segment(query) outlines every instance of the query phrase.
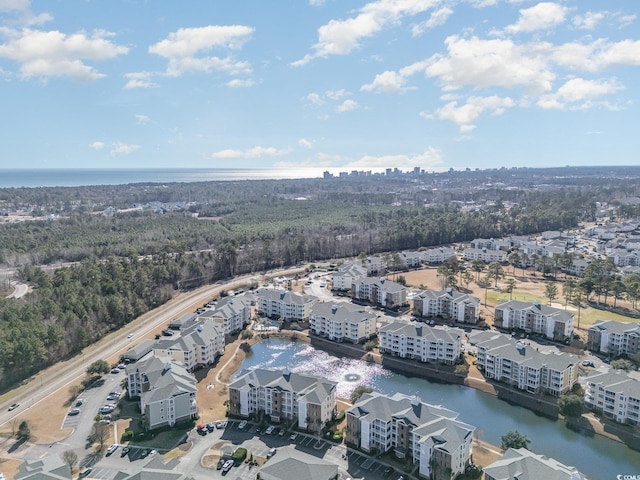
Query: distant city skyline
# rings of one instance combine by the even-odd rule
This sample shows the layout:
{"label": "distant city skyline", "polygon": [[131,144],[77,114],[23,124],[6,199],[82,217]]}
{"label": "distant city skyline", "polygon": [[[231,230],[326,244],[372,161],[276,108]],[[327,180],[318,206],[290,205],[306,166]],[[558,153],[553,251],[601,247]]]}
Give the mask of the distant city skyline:
{"label": "distant city skyline", "polygon": [[0,168],[244,168],[325,169],[335,171],[400,169],[407,172],[415,167],[428,171],[520,167],[559,167],[569,165],[636,165],[639,146],[640,51],[639,4],[635,2],[496,0],[284,0],[269,3],[263,0],[160,2],[136,0],[86,1],[0,0],[0,79],[2,83],[2,157]]}

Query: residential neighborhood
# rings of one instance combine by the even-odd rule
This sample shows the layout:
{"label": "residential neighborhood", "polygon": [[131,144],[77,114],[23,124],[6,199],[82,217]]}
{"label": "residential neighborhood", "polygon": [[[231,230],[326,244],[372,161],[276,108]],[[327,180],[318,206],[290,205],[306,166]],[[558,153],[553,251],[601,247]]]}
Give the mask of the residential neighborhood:
{"label": "residential neighborhood", "polygon": [[[472,261],[503,262],[518,248],[522,254],[555,259],[557,245],[575,249],[578,239],[546,232],[547,243],[540,248],[523,238],[473,240],[473,249],[444,248],[401,253],[402,271],[379,276],[390,269],[384,257],[347,261],[314,280],[303,281],[302,289],[291,289],[292,280],[274,282],[253,290],[214,299],[195,312],[174,317],[156,338],[134,343],[122,357],[126,364],[126,397],[137,402],[145,431],[152,432],[200,421],[199,384],[194,374],[215,365],[225,353],[227,344],[247,330],[261,336],[292,325],[313,339],[354,346],[362,351],[373,341],[382,363],[386,357],[412,362],[416,372],[436,365],[453,368],[472,364],[485,380],[532,397],[559,398],[582,388],[584,408],[624,426],[640,422],[640,379],[633,374],[606,369],[606,362],[597,370],[590,370],[581,356],[558,348],[574,338],[577,319],[575,310],[514,299],[499,302],[491,311],[492,329],[485,329],[487,311],[479,297],[450,285],[441,290],[406,286],[399,276],[428,265],[441,266],[455,257],[464,262],[470,252],[502,252],[497,256],[473,257]],[[344,411],[345,447],[373,456],[385,452],[400,462],[407,462],[416,478],[448,480],[473,468],[473,439],[476,426],[458,420],[458,414],[443,405],[431,405],[401,393],[389,396],[374,391],[366,393]],[[228,387],[228,416],[240,425],[271,425],[281,431],[323,436],[339,415],[336,381],[287,369],[259,368],[238,373]],[[640,334],[636,323],[602,319],[586,328],[585,345],[594,354],[608,360],[638,354]],[[521,469],[572,479],[585,477],[573,467],[524,449],[508,449],[496,462],[483,466],[485,478],[502,479]],[[282,471],[299,471],[300,479],[312,475],[303,465],[312,465],[328,479],[344,477],[340,465],[321,459],[310,460],[306,453],[282,445],[274,459],[263,466],[260,478],[284,478]],[[48,471],[52,479],[62,467],[54,458],[41,463],[25,462],[20,478],[34,478],[32,472]],[[141,470],[147,472],[173,471],[179,463],[152,459]],[[584,268],[577,270],[580,259],[563,266],[566,275],[579,275],[592,261],[583,259]],[[614,255],[610,260],[624,268],[635,265]],[[197,426],[200,437],[205,429]]]}

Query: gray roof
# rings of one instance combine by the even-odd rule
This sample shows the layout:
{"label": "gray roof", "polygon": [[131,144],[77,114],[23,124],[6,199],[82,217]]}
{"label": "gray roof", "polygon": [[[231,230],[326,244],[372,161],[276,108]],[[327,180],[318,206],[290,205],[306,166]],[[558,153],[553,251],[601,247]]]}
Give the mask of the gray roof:
{"label": "gray roof", "polygon": [[330,302],[326,302],[324,303],[317,303],[313,305],[310,312],[312,316],[327,318],[337,322],[347,323],[357,323],[369,320],[377,316],[373,313],[367,312],[362,306],[346,303],[335,304]]}
{"label": "gray roof", "polygon": [[478,306],[480,305],[480,299],[471,295],[459,292],[452,289],[448,289],[446,290],[426,290],[422,291],[416,295],[417,298],[433,300],[444,299],[449,299],[454,302],[461,303],[469,303]]}
{"label": "gray roof", "polygon": [[164,399],[184,393],[196,393],[197,390],[195,377],[191,374],[178,362],[171,359],[153,355],[148,359],[140,363],[127,366],[126,370],[127,374],[137,371],[141,374],[145,376],[150,386],[150,390],[142,393],[141,396],[145,404]]}
{"label": "gray roof", "polygon": [[182,328],[188,324],[188,323],[193,322],[196,318],[198,316],[194,313],[187,313],[173,320],[169,323],[169,327],[178,329]]}
{"label": "gray roof", "polygon": [[180,463],[179,459],[175,458],[165,461],[163,457],[158,454],[148,458],[142,469],[133,474],[128,468],[118,472],[113,480],[194,480],[194,478],[181,473],[178,467]]}
{"label": "gray roof", "polygon": [[403,285],[383,278],[372,278],[368,277],[360,280],[358,284],[367,285],[376,285],[380,288],[387,292],[392,293],[400,292],[407,289]]}
{"label": "gray roof", "polygon": [[422,425],[414,429],[413,433],[420,436],[420,443],[428,443],[435,449],[447,452],[451,454],[454,450],[459,449],[461,445],[465,444],[475,430],[475,427],[456,420],[445,418],[439,418],[431,422]]}
{"label": "gray roof", "polygon": [[29,460],[25,459],[23,463],[19,466],[18,471],[14,477],[15,480],[68,480],[70,476],[69,468],[65,462],[60,459],[57,455],[47,455],[35,460]]}
{"label": "gray roof", "polygon": [[317,298],[307,295],[302,295],[289,291],[285,290],[263,289],[258,290],[256,293],[256,297],[272,301],[281,301],[288,304],[297,304],[301,305],[315,302]]}
{"label": "gray roof", "polygon": [[249,390],[253,388],[264,387],[294,392],[300,397],[304,396],[309,403],[316,404],[320,403],[337,388],[337,383],[323,378],[310,375],[272,369],[263,369],[257,368],[255,369],[241,372],[241,376],[229,386],[230,389],[245,390]]}
{"label": "gray roof", "polygon": [[587,480],[585,476],[583,475],[573,467],[566,466],[553,459],[538,455],[525,449],[508,449],[501,458],[484,468],[486,478],[492,480],[514,480]]}
{"label": "gray roof", "polygon": [[366,276],[367,272],[366,268],[362,264],[362,262],[346,262],[338,268],[338,272],[334,273],[334,277],[337,276],[360,277]]}
{"label": "gray roof", "polygon": [[625,322],[621,322],[612,320],[597,320],[593,325],[589,327],[589,330],[598,330],[602,331],[604,330],[615,333],[622,334],[626,333],[640,336],[640,323]]}
{"label": "gray roof", "polygon": [[283,447],[262,467],[260,471],[273,477],[278,479],[287,480],[293,479],[298,480],[329,480],[337,477],[338,473],[338,466],[315,456],[302,452],[291,447]]}
{"label": "gray roof", "polygon": [[578,363],[579,359],[576,355],[561,352],[549,351],[539,351],[521,342],[504,335],[482,342],[477,345],[484,348],[488,353],[492,355],[519,363],[535,369],[539,369],[543,367],[553,370],[561,372]]}
{"label": "gray roof", "polygon": [[179,337],[163,338],[155,342],[154,349],[168,350],[175,349],[182,351],[192,351],[196,347],[209,345],[215,342],[216,338],[223,334],[219,328],[213,320],[206,320],[191,324],[185,329]]}
{"label": "gray roof", "polygon": [[596,373],[585,378],[586,383],[592,383],[596,385],[601,385],[605,389],[617,393],[623,393],[628,397],[638,399],[640,399],[640,380],[629,376],[626,372],[611,370],[609,372],[601,373]]}
{"label": "gray roof", "polygon": [[433,342],[458,343],[460,338],[464,337],[464,332],[462,329],[439,326],[432,327],[422,323],[397,321],[394,321],[380,326],[378,330],[381,333],[387,332],[391,334],[408,337],[418,337],[427,339]]}
{"label": "gray roof", "polygon": [[371,422],[375,419],[389,422],[393,419],[402,420],[406,423],[417,427],[441,418],[446,418],[453,419],[457,418],[458,413],[440,406],[436,406],[424,403],[415,397],[410,397],[401,393],[397,393],[390,397],[376,392],[364,393],[359,400],[351,407],[346,411],[358,418],[368,418]]}
{"label": "gray roof", "polygon": [[156,340],[150,339],[145,339],[140,342],[128,350],[124,355],[125,358],[129,358],[135,360],[137,360],[152,350]]}
{"label": "gray roof", "polygon": [[558,308],[543,305],[537,302],[532,303],[514,300],[510,300],[501,303],[494,308],[497,310],[505,310],[510,309],[518,311],[524,311],[526,310],[549,317],[553,317],[554,320],[564,322],[570,320],[574,317],[574,314]]}

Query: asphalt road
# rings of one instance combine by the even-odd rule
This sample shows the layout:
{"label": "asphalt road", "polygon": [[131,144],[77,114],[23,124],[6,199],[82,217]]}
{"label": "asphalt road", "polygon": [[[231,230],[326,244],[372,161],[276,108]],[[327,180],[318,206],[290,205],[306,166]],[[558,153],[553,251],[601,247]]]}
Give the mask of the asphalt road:
{"label": "asphalt road", "polygon": [[[239,277],[225,284],[210,285],[191,292],[183,293],[166,304],[148,313],[116,332],[112,333],[98,343],[86,348],[81,354],[70,360],[53,366],[33,377],[30,382],[8,393],[0,405],[0,427],[15,417],[24,414],[24,410],[44,401],[59,390],[65,388],[84,376],[87,367],[95,361],[109,358],[123,353],[136,343],[138,339],[149,334],[178,316],[185,311],[194,311],[220,293],[221,290],[237,289],[267,278],[304,272],[304,266],[275,272]],[[20,407],[12,411],[7,410],[12,403],[20,403]]]}

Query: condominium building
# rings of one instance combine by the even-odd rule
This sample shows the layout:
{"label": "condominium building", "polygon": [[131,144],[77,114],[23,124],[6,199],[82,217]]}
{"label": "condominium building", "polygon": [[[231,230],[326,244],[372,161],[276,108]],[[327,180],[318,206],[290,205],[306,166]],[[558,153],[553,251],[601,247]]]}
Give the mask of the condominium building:
{"label": "condominium building", "polygon": [[457,420],[457,413],[442,407],[427,404],[414,397],[409,397],[400,393],[390,396],[374,392],[365,394],[350,408],[346,411],[347,425],[346,444],[358,448],[370,454],[393,452],[397,458],[406,458],[411,460],[413,464],[418,466],[420,476],[436,480],[449,480],[464,472],[465,468],[470,462],[472,451],[472,441],[475,427]]}
{"label": "condominium building", "polygon": [[157,340],[153,347],[154,354],[160,356],[166,356],[181,362],[186,369],[190,371],[213,364],[224,352],[225,344],[225,334],[223,328],[210,319],[205,321],[192,323],[181,332],[179,336],[164,338]]}
{"label": "condominium building", "polygon": [[267,317],[279,317],[286,321],[306,321],[309,317],[311,306],[315,303],[316,299],[311,296],[297,294],[290,291],[282,290],[260,289],[255,294],[257,312]]}
{"label": "condominium building", "polygon": [[209,307],[203,312],[198,315],[198,320],[204,320],[209,319],[213,320],[224,333],[228,335],[240,332],[245,326],[249,324],[251,317],[251,300],[242,296],[234,297],[223,297]]}
{"label": "condominium building", "polygon": [[640,352],[640,323],[629,323],[610,320],[598,320],[588,330],[588,348],[592,351],[608,354],[612,356],[618,356],[623,354],[630,355],[634,355]]}
{"label": "condominium building", "polygon": [[316,335],[322,336],[334,341],[341,342],[348,341],[354,343],[360,343],[365,341],[375,335],[377,326],[377,315],[373,313],[368,312],[361,306],[345,303],[338,304],[326,303],[316,303],[311,309],[309,320],[309,328],[311,332]]}
{"label": "condominium building", "polygon": [[508,330],[513,330],[518,329],[526,332],[539,334],[554,340],[563,340],[571,337],[573,333],[574,321],[574,314],[562,309],[542,305],[538,302],[529,303],[520,301],[510,300],[501,303],[495,307],[494,324],[496,327]]}
{"label": "condominium building", "polygon": [[524,448],[516,449],[509,448],[498,460],[483,468],[485,480],[562,480],[587,480],[587,478],[574,467],[565,465],[551,458],[536,454]]}
{"label": "condominium building", "polygon": [[130,398],[139,398],[145,429],[150,430],[165,426],[173,426],[179,423],[196,418],[198,413],[196,398],[197,387],[195,377],[185,369],[181,363],[170,358],[153,355],[148,359],[138,363],[128,365],[126,369],[128,384],[128,394]]}
{"label": "condominium building", "polygon": [[607,417],[621,423],[630,423],[636,425],[640,422],[640,381],[623,372],[617,371],[610,371],[606,373],[597,373],[588,377],[584,381],[584,399],[586,407],[602,413]]}
{"label": "condominium building", "polygon": [[333,418],[336,413],[336,391],[337,383],[320,377],[270,369],[256,369],[249,371],[244,371],[229,387],[230,414],[245,418],[254,416],[258,418],[262,415],[266,415],[274,422],[294,421],[298,429],[306,429],[311,432],[319,432],[327,422]]}
{"label": "condominium building", "polygon": [[477,367],[484,373],[485,377],[512,385],[519,389],[532,394],[545,393],[558,396],[570,391],[577,380],[578,372],[576,368],[579,360],[576,355],[549,351],[538,351],[522,341],[517,341],[509,336],[501,334],[477,344]]}
{"label": "condominium building", "polygon": [[440,247],[426,250],[421,252],[422,258],[423,261],[431,265],[440,264],[450,259],[458,257],[454,249],[449,247]]}
{"label": "condominium building", "polygon": [[454,364],[462,352],[462,338],[464,334],[462,329],[437,326],[433,327],[419,323],[395,321],[380,326],[378,330],[379,344],[379,350],[381,354],[388,354],[398,356],[402,358],[416,359],[425,362],[433,363]]}
{"label": "condominium building", "polygon": [[401,284],[382,278],[364,278],[353,284],[352,295],[354,299],[367,302],[372,304],[391,309],[402,306],[407,304],[407,289]]}
{"label": "condominium building", "polygon": [[339,291],[347,291],[351,289],[354,283],[368,276],[367,275],[367,268],[359,261],[354,262],[348,262],[338,267],[338,271],[333,274],[332,289]]}
{"label": "condominium building", "polygon": [[468,261],[479,260],[483,261],[486,263],[491,263],[496,262],[501,263],[506,261],[507,253],[501,250],[492,250],[484,248],[479,249],[477,248],[466,248],[463,252],[463,258]]}
{"label": "condominium building", "polygon": [[416,295],[413,300],[413,312],[416,317],[442,317],[446,319],[461,323],[476,324],[479,318],[480,310],[480,299],[476,297],[449,289],[439,291],[435,290],[425,290]]}

